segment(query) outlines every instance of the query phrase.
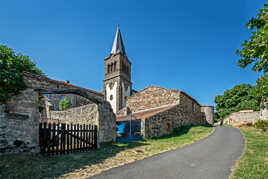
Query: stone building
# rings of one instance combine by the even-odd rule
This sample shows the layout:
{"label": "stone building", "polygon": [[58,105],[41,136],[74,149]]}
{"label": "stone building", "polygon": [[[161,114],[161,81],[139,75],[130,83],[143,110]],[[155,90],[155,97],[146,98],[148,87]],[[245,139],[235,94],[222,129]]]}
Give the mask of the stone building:
{"label": "stone building", "polygon": [[[125,46],[124,46],[121,33],[118,26],[110,56],[105,59],[105,64],[104,95],[104,99],[108,101],[117,115],[117,121],[120,122],[130,120],[129,114],[131,113],[135,120],[141,121],[141,129],[145,131],[149,131],[149,129],[142,129],[142,128],[146,127],[149,121],[150,126],[155,128],[155,125],[161,126],[157,134],[142,133],[146,137],[150,137],[162,135],[171,132],[174,128],[186,125],[199,125],[208,123],[213,125],[214,115],[214,110],[213,106],[200,105],[197,101],[183,91],[164,88],[162,87],[150,86],[140,91],[133,90],[133,85],[131,81],[131,63],[126,54]],[[147,119],[143,123],[140,119]]]}
{"label": "stone building", "polygon": [[213,106],[200,105],[197,101],[183,91],[164,88],[162,87],[150,86],[140,91],[136,91],[132,89],[133,85],[131,81],[131,63],[127,56],[119,27],[118,27],[110,55],[105,60],[105,64],[104,95],[104,99],[108,101],[117,115],[117,122],[128,121],[134,118],[136,127],[140,123],[141,134],[146,138],[164,135],[170,133],[175,128],[186,125],[192,125],[213,124],[214,116],[214,110]]}
{"label": "stone building", "polygon": [[[29,73],[24,73],[24,80],[26,87],[19,95],[15,96],[5,104],[0,106],[0,153],[10,153],[33,150],[38,152],[38,145],[39,125],[40,117],[53,119],[66,123],[85,123],[97,125],[98,129],[98,143],[114,141],[116,137],[116,122],[127,121],[133,119],[137,121],[136,126],[139,126],[141,134],[146,138],[164,135],[172,132],[174,128],[187,125],[200,125],[209,123],[213,124],[213,106],[202,106],[193,98],[183,91],[154,86],[150,86],[140,91],[133,90],[133,85],[131,79],[131,63],[127,56],[119,27],[118,26],[110,55],[105,60],[105,72],[103,86],[103,93],[73,85],[68,81],[64,82],[51,79],[45,76],[34,75]],[[66,111],[59,111],[59,101],[66,95],[72,103],[72,108]],[[40,116],[39,102],[40,95],[44,95],[43,112]]]}
{"label": "stone building", "polygon": [[[159,107],[167,106],[171,105],[178,104],[180,99],[180,104],[182,105],[185,103],[184,107],[189,111],[195,111],[199,110],[201,114],[201,118],[211,124],[213,124],[214,110],[213,106],[200,105],[197,101],[182,91],[169,89],[160,87],[155,87],[151,86],[140,91],[133,90],[133,85],[131,79],[131,69],[132,65],[130,60],[128,59],[119,26],[118,25],[111,51],[108,57],[104,59],[105,65],[105,71],[103,85],[103,92],[98,94],[101,96],[103,95],[104,100],[108,101],[110,103],[113,110],[118,116],[122,116],[122,111],[124,111],[126,107],[133,113],[140,111],[152,109]],[[90,101],[86,100],[79,96],[70,94],[65,95],[70,99],[72,103],[72,107],[78,107],[84,105],[90,104]],[[51,109],[55,110],[59,110],[59,102],[63,97],[63,95],[54,94],[54,95],[49,96],[49,100],[52,105]],[[186,105],[187,101],[190,103]],[[72,84],[66,83],[70,85]]]}
{"label": "stone building", "polygon": [[171,89],[155,86],[150,86],[134,94],[127,99],[126,107],[120,110],[117,114],[117,119],[118,123],[126,121],[133,120],[136,125],[136,120],[140,121],[140,127],[141,131],[139,131],[143,137],[147,138],[156,137],[171,133],[173,129],[178,128],[182,126],[192,125],[196,125],[213,124],[213,107],[209,106],[202,106],[193,98],[183,91]]}

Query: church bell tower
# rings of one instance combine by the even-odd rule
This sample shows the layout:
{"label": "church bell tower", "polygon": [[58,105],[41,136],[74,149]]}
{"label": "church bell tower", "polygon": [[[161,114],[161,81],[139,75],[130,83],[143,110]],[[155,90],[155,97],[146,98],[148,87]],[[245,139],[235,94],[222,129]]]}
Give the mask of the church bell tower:
{"label": "church bell tower", "polygon": [[105,60],[105,67],[104,90],[104,96],[106,101],[110,102],[111,105],[113,109],[114,113],[116,113],[121,109],[126,106],[126,101],[127,97],[131,95],[132,90],[131,75],[131,63],[126,55],[126,54],[121,34],[119,26],[118,26],[110,55]]}

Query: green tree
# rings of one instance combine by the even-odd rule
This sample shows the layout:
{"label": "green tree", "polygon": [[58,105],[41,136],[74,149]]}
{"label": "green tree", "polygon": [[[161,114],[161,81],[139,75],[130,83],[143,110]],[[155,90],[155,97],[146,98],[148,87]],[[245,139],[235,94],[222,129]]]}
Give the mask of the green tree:
{"label": "green tree", "polygon": [[261,100],[267,103],[268,103],[268,74],[263,75],[265,76],[259,78],[257,81],[256,89],[257,95],[257,97],[263,99]]}
{"label": "green tree", "polygon": [[254,64],[252,70],[257,72],[261,72],[262,70],[265,74],[266,73],[268,72],[268,4],[264,4],[264,8],[259,10],[257,17],[251,18],[251,19],[246,26],[253,31],[249,41],[245,40],[243,44],[242,45],[242,49],[235,52],[242,58],[238,61],[238,65],[243,68],[247,67],[248,65],[252,63]]}
{"label": "green tree", "polygon": [[256,110],[254,111],[260,110],[260,105],[261,97],[257,95],[258,91],[256,87],[248,84],[240,84],[242,85],[237,85],[231,89],[225,91],[223,95],[220,95],[216,96],[214,100],[216,104],[216,116],[218,119],[222,119],[229,115],[230,113],[235,112],[240,110],[251,109]]}
{"label": "green tree", "polygon": [[21,54],[17,54],[11,49],[5,46],[0,45],[0,104],[4,103],[13,96],[18,94],[21,90],[23,90],[25,86],[23,80],[23,76],[22,72],[24,71],[36,74],[44,74],[41,70],[37,68],[35,63],[31,61],[29,57],[28,56],[24,56]]}
{"label": "green tree", "polygon": [[70,100],[69,100],[67,96],[64,96],[64,99],[61,99],[59,105],[60,110],[62,111],[66,110],[70,108],[72,104]]}

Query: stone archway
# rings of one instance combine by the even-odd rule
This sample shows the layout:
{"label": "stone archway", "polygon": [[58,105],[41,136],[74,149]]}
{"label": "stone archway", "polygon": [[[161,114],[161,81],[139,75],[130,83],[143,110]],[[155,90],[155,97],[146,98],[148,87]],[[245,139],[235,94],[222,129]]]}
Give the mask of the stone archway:
{"label": "stone archway", "polygon": [[107,142],[115,140],[116,134],[116,118],[109,103],[103,99],[103,95],[95,91],[72,85],[68,83],[51,79],[45,76],[36,75],[24,72],[24,82],[26,86],[24,90],[19,95],[15,96],[4,105],[0,105],[0,153],[10,153],[26,151],[39,151],[39,120],[38,99],[40,94],[75,94],[83,97],[91,101],[97,105],[98,112],[96,118],[98,121],[98,142]]}

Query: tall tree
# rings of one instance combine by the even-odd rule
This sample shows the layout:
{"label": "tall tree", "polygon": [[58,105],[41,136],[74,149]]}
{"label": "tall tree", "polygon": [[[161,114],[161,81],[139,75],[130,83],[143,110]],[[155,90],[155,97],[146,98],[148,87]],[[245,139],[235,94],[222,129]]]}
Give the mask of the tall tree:
{"label": "tall tree", "polygon": [[262,101],[268,103],[268,74],[263,75],[265,76],[259,78],[257,81],[256,89],[257,91],[257,97],[262,99]]}
{"label": "tall tree", "polygon": [[28,56],[24,56],[21,54],[17,54],[11,49],[5,46],[0,45],[0,104],[4,103],[13,96],[19,93],[25,86],[23,80],[23,76],[22,72],[24,71],[36,74],[44,74],[41,70],[37,68],[35,63],[31,61],[29,57]]}
{"label": "tall tree", "polygon": [[248,22],[246,26],[251,30],[252,30],[252,34],[249,41],[247,40],[246,39],[242,45],[242,49],[235,52],[242,58],[238,61],[238,65],[243,68],[247,67],[248,65],[253,63],[254,64],[252,70],[258,72],[262,72],[267,73],[268,71],[268,4],[264,4],[264,8],[259,10],[259,12],[256,17],[251,18],[249,22]]}
{"label": "tall tree", "polygon": [[64,98],[60,100],[59,107],[61,111],[63,111],[69,109],[72,105],[72,104],[68,97],[66,96],[64,96]]}

